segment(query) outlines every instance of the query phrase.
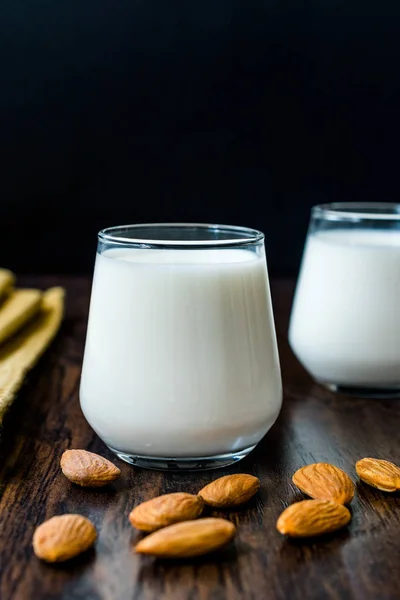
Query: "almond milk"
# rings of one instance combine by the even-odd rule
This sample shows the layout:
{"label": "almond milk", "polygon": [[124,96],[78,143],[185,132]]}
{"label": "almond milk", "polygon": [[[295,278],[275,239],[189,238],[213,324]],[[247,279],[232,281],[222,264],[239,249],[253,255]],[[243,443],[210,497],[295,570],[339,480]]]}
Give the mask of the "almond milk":
{"label": "almond milk", "polygon": [[370,230],[338,230],[312,233],[307,240],[292,311],[289,336],[291,346],[300,361],[315,378],[325,383],[349,386],[400,387],[400,230]]}
{"label": "almond milk", "polygon": [[281,407],[281,379],[264,252],[258,253],[243,249],[124,249],[110,249],[96,258],[80,395],[82,410],[95,431],[110,447],[126,454],[160,457],[207,457],[254,447],[274,423]]}

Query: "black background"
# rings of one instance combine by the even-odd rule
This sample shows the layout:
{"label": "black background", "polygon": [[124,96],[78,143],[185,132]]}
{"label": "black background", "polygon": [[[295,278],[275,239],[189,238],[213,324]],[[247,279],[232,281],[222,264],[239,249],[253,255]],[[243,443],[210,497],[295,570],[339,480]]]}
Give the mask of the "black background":
{"label": "black background", "polygon": [[159,0],[77,1],[2,0],[0,7],[0,102],[1,214],[0,263],[21,272],[92,272],[97,230],[108,225],[152,221],[194,221],[227,223],[257,227],[266,233],[268,259],[271,275],[296,275],[312,204],[330,201],[398,200],[400,51],[398,3],[351,0],[197,0],[187,1]]}

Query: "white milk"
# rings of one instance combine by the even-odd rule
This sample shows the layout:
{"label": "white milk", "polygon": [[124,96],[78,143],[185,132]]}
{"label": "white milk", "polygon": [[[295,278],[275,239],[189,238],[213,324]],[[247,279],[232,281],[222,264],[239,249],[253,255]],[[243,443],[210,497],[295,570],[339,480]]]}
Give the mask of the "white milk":
{"label": "white milk", "polygon": [[293,306],[289,334],[290,345],[300,361],[315,378],[328,383],[357,386],[400,387],[400,230],[336,230],[312,234],[307,241]]}
{"label": "white milk", "polygon": [[82,409],[89,423],[108,445],[124,453],[160,457],[201,457],[241,450],[255,445],[273,424],[281,408],[281,380],[265,259],[250,251],[229,249],[179,250],[112,249],[96,257],[80,395]]}

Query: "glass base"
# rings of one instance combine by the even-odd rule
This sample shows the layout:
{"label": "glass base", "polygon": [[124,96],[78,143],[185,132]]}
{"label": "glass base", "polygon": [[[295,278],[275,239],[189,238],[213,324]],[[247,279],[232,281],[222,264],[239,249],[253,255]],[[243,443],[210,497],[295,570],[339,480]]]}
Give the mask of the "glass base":
{"label": "glass base", "polygon": [[377,399],[394,398],[400,397],[400,387],[389,388],[369,387],[345,386],[335,384],[331,384],[324,382],[318,382],[331,391],[347,395],[363,398],[373,398]]}
{"label": "glass base", "polygon": [[116,454],[119,458],[128,463],[135,466],[147,469],[163,471],[193,471],[219,469],[228,466],[241,460],[247,456],[255,447],[255,445],[242,450],[225,454],[203,457],[184,457],[180,458],[168,457],[159,457],[139,455],[122,452],[108,445],[110,450]]}

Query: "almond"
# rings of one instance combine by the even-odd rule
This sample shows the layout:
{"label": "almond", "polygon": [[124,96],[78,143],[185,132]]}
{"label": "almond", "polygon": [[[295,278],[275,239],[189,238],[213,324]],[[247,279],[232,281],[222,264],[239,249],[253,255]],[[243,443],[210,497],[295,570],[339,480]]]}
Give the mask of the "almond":
{"label": "almond", "polygon": [[60,463],[63,474],[72,482],[83,487],[101,487],[106,485],[118,478],[122,472],[114,464],[105,458],[94,453],[84,450],[77,449],[75,450],[68,450],[63,453]]}
{"label": "almond", "polygon": [[358,461],[355,466],[358,475],[362,481],[380,490],[388,492],[394,492],[400,489],[400,467],[389,461],[371,458],[365,458]]}
{"label": "almond", "polygon": [[351,479],[343,470],[336,466],[328,463],[314,463],[301,468],[293,475],[292,482],[303,492],[314,499],[329,500],[343,504],[348,504],[354,498],[355,487]]}
{"label": "almond", "polygon": [[144,531],[151,532],[161,528],[178,522],[196,519],[203,512],[204,502],[202,498],[191,494],[178,492],[159,496],[136,506],[131,512],[129,516],[130,523],[136,528]]}
{"label": "almond", "polygon": [[351,519],[351,515],[348,509],[341,504],[327,500],[314,499],[301,501],[291,505],[279,516],[276,527],[281,534],[293,537],[308,537],[321,535],[335,531],[343,527],[349,523]]}
{"label": "almond", "polygon": [[33,548],[36,556],[48,562],[58,562],[68,560],[82,553],[90,548],[94,543],[97,537],[96,530],[92,522],[86,518],[78,514],[65,514],[60,516],[56,516],[44,522],[35,530],[33,538]]}
{"label": "almond", "polygon": [[206,518],[174,524],[153,533],[141,540],[135,547],[136,552],[150,555],[162,558],[185,558],[203,555],[215,551],[230,542],[234,537],[236,530],[235,526],[230,522],[224,519],[216,518]]}
{"label": "almond", "polygon": [[236,474],[224,476],[213,481],[200,490],[199,494],[207,505],[216,508],[234,507],[246,503],[250,498],[256,494],[260,487],[260,481],[258,478],[248,474]]}

